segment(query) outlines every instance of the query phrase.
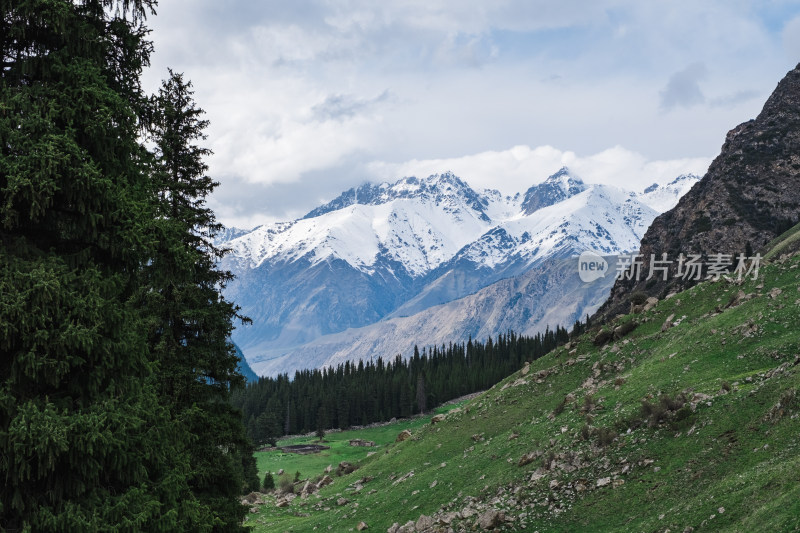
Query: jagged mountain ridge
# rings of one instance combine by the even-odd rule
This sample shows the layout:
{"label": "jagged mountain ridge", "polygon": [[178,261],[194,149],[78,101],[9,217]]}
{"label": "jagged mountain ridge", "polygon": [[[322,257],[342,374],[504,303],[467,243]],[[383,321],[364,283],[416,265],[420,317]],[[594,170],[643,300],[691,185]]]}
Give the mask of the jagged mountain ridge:
{"label": "jagged mountain ridge", "polygon": [[504,196],[496,191],[476,191],[450,172],[422,178],[405,178],[392,184],[368,185],[350,191],[296,221],[261,226],[224,244],[233,250],[223,264],[237,276],[225,291],[255,321],[253,326],[238,328],[233,337],[259,373],[259,362],[284,355],[319,338],[353,328],[364,327],[390,317],[411,316],[430,307],[462,298],[502,279],[521,275],[546,258],[567,256],[588,248],[611,254],[637,249],[640,237],[657,212],[645,204],[656,194],[681,194],[658,189],[642,195],[606,186],[585,184],[567,169],[562,169],[522,195]]}

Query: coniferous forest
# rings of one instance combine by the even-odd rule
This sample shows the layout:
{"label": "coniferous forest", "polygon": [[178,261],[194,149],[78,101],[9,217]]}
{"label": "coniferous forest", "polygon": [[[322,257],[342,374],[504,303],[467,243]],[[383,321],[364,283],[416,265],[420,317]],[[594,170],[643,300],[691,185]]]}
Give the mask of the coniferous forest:
{"label": "coniferous forest", "polygon": [[145,94],[139,81],[152,49],[145,23],[156,5],[152,0],[35,1],[2,3],[0,114],[0,446],[0,531],[239,531],[246,511],[237,498],[249,485],[258,484],[251,445],[238,414],[229,402],[230,389],[242,382],[229,336],[238,310],[219,293],[229,275],[216,267],[223,252],[211,244],[219,226],[204,200],[217,184],[206,173],[202,111],[193,103],[191,84],[172,71],[156,95]]}
{"label": "coniferous forest", "polygon": [[[569,335],[564,328],[558,327],[532,337],[518,336],[512,332],[481,342],[470,340],[466,343],[424,349],[422,353],[416,348],[412,357],[406,360],[399,356],[386,362],[381,357],[374,361],[341,364],[334,368],[297,371],[291,381],[286,374],[273,378],[264,377],[232,393],[232,403],[242,410],[249,437],[258,444],[274,444],[281,435],[369,424],[417,414],[458,397],[487,389],[519,368],[524,361],[535,360],[568,340]],[[576,323],[573,331],[577,334],[583,331],[585,324]]]}

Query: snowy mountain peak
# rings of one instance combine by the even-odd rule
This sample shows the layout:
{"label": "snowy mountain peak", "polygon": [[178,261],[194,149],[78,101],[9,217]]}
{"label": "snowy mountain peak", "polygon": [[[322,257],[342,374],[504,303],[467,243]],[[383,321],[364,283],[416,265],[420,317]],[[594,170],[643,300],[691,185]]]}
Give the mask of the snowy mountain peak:
{"label": "snowy mountain peak", "polygon": [[488,222],[489,218],[484,211],[487,205],[487,200],[483,198],[465,182],[450,172],[434,174],[422,179],[412,176],[403,178],[393,183],[386,182],[379,184],[368,183],[348,190],[335,199],[309,212],[303,219],[310,219],[357,204],[377,206],[401,199],[418,199],[451,209],[467,208],[477,212],[484,221]]}
{"label": "snowy mountain peak", "polygon": [[563,167],[550,176],[543,182],[530,188],[526,191],[522,205],[524,214],[529,215],[538,210],[555,204],[578,194],[587,189],[583,181],[575,175],[567,168],[567,167]]}
{"label": "snowy mountain peak", "polygon": [[682,174],[663,186],[655,183],[645,188],[643,192],[636,195],[639,201],[659,212],[664,212],[672,208],[677,202],[693,185],[701,180],[700,176],[693,174]]}

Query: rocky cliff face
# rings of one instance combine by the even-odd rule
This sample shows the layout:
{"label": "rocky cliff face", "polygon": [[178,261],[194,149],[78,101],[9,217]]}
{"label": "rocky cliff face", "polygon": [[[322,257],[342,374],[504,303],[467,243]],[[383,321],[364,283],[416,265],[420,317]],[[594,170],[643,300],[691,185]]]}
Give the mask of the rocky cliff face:
{"label": "rocky cliff face", "polygon": [[732,254],[735,268],[735,255],[755,251],[796,223],[800,217],[800,64],[784,77],[766,103],[757,118],[741,124],[728,133],[720,154],[712,163],[706,175],[670,210],[657,217],[644,236],[640,250],[643,266],[641,279],[619,280],[615,285],[608,301],[599,312],[605,317],[629,310],[628,296],[633,292],[643,291],[652,296],[662,296],[671,291],[697,282],[691,279],[685,280],[677,277],[677,261],[671,264],[667,281],[658,276],[645,280],[649,272],[651,253],[659,257],[666,252],[669,260],[677,260],[679,254],[702,254],[706,259],[715,254]]}

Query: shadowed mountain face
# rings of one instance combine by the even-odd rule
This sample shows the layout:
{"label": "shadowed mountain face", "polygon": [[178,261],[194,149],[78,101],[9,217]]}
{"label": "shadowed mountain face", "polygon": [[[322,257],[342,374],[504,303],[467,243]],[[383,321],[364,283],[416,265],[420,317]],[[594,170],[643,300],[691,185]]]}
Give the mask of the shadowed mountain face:
{"label": "shadowed mountain face", "polygon": [[[643,279],[620,280],[616,283],[608,301],[599,312],[606,317],[628,311],[628,296],[634,291],[643,291],[652,296],[663,296],[668,292],[695,284],[697,280],[686,280],[676,277],[678,255],[701,254],[707,259],[715,254],[731,254],[734,268],[738,254],[749,255],[795,224],[800,217],[800,64],[782,79],[756,119],[741,124],[728,133],[720,154],[712,163],[706,175],[670,210],[657,217],[643,238],[641,249]],[[667,281],[657,276],[649,281],[644,280],[649,272],[651,253],[660,258],[665,252],[672,261]]]}
{"label": "shadowed mountain face", "polygon": [[[581,179],[571,175],[566,167],[562,167],[559,171],[546,179],[543,183],[533,186],[526,191],[522,205],[522,211],[528,215],[542,208],[550,206],[583,192],[587,188]],[[657,186],[649,192],[656,190]]]}

